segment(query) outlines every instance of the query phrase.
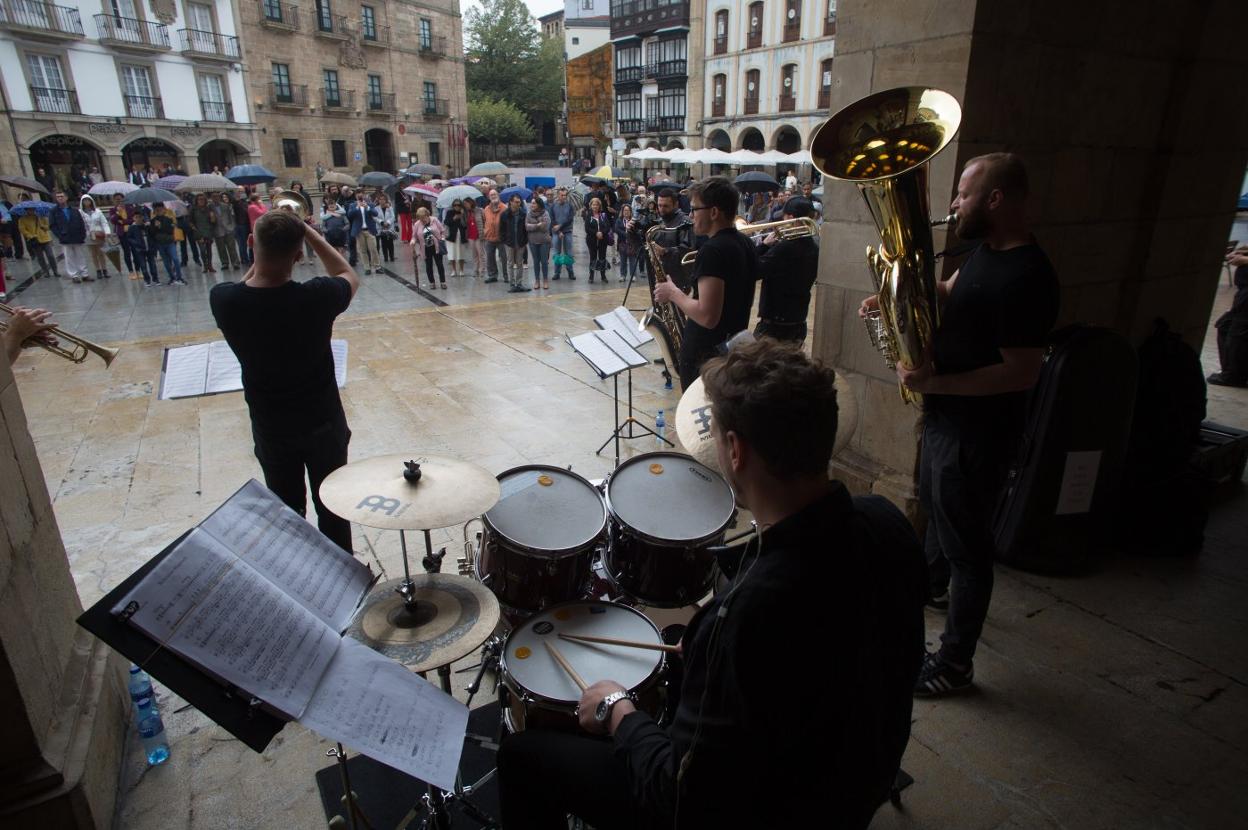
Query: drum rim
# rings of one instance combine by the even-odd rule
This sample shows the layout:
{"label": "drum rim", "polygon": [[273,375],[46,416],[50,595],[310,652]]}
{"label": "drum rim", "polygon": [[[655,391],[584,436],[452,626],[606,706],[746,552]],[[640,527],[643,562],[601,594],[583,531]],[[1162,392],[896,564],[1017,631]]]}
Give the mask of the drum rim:
{"label": "drum rim", "polygon": [[[673,451],[654,451],[637,455],[623,462],[608,474],[603,483],[602,497],[606,505],[610,519],[638,538],[661,547],[676,548],[680,549],[705,546],[724,534],[737,514],[737,502],[731,486],[724,477],[690,455]],[[726,519],[716,530],[700,537],[676,540],[655,537],[634,527],[621,517],[611,503],[610,494],[610,485],[616,474],[626,466],[659,456],[666,457],[676,456],[689,461],[708,471],[724,482],[730,496],[731,506]]]}
{"label": "drum rim", "polygon": [[580,555],[597,544],[605,531],[610,513],[602,492],[584,477],[574,471],[552,465],[540,464],[528,464],[510,468],[499,473],[496,477],[501,485],[503,477],[509,474],[531,470],[552,471],[568,475],[580,480],[584,485],[598,496],[603,512],[602,522],[592,537],[574,546],[566,548],[543,548],[535,547],[519,541],[502,531],[489,519],[487,510],[480,518],[487,530],[524,552],[533,554],[534,558],[559,559]]}
{"label": "drum rim", "polygon": [[[519,626],[510,630],[504,640],[502,652],[499,657],[499,670],[502,683],[511,682],[524,691],[522,696],[515,687],[509,687],[509,691],[523,702],[525,694],[535,703],[545,703],[555,708],[566,709],[569,702],[565,699],[552,698],[529,689],[519,682],[508,666],[507,658],[512,638],[524,626]],[[658,643],[663,643],[662,632],[654,622],[642,612],[625,604],[600,600],[573,600],[553,605],[534,613],[523,625],[528,625],[537,616],[549,613],[566,606],[596,604],[622,608],[643,619],[656,633]],[[667,655],[658,651],[659,658],[651,672],[639,683],[627,690],[634,693],[646,690],[661,677],[667,663]]]}
{"label": "drum rim", "polygon": [[700,590],[696,598],[675,602],[642,596],[622,585],[617,577],[612,571],[610,542],[602,558],[603,570],[603,577],[620,596],[639,602],[646,607],[665,609],[671,609],[682,608],[695,603],[710,592],[716,581],[716,577],[720,572],[718,559],[711,554],[712,563],[706,583]]}
{"label": "drum rim", "polygon": [[[524,623],[533,616],[556,606],[552,605],[538,609],[528,609],[505,602],[485,580],[481,570],[482,551],[478,551],[473,560],[473,577],[497,598],[500,608],[500,613],[509,611],[517,615],[525,615]],[[593,557],[590,556],[590,574],[581,590],[587,590],[593,579]],[[571,558],[577,554],[569,554],[559,559]],[[565,600],[561,603],[575,602],[580,600]],[[508,630],[508,637],[514,628]]]}

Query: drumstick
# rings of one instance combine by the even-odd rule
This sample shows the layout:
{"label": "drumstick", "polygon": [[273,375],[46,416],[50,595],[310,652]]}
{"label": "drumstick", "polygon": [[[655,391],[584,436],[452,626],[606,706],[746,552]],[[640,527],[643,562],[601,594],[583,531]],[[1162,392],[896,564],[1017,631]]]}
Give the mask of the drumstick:
{"label": "drumstick", "polygon": [[557,649],[548,641],[544,641],[545,645],[552,657],[556,660],[578,687],[583,692],[588,686]]}
{"label": "drumstick", "polygon": [[567,640],[581,642],[606,644],[641,649],[660,651],[667,653],[679,653],[680,646],[632,641],[612,638],[560,633],[559,637]]}

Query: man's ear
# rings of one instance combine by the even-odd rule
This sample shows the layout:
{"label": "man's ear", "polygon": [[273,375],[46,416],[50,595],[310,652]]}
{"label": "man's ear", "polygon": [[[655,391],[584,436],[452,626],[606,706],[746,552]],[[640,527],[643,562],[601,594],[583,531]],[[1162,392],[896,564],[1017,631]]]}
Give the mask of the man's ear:
{"label": "man's ear", "polygon": [[745,465],[747,449],[744,443],[735,431],[728,431],[724,435],[727,445],[729,460],[733,472],[740,472]]}

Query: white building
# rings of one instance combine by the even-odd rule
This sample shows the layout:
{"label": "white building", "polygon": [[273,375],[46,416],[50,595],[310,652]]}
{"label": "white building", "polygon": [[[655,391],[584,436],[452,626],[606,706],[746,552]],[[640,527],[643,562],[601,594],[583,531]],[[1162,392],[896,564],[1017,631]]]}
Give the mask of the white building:
{"label": "white building", "polygon": [[610,0],[565,0],[563,27],[563,34],[565,46],[565,59],[573,59],[592,51],[610,42]]}
{"label": "white building", "polygon": [[704,71],[705,97],[702,126],[705,146],[729,151],[743,149],[758,151],[773,150],[789,153],[807,148],[814,133],[828,116],[836,22],[836,0],[706,0],[705,66]]}
{"label": "white building", "polygon": [[136,165],[162,169],[165,164],[193,173],[258,160],[233,0],[69,0],[65,6],[35,0],[0,0],[0,75],[9,123],[0,128],[0,168],[10,171],[50,168],[64,184],[71,168],[98,166],[106,178],[121,179]]}

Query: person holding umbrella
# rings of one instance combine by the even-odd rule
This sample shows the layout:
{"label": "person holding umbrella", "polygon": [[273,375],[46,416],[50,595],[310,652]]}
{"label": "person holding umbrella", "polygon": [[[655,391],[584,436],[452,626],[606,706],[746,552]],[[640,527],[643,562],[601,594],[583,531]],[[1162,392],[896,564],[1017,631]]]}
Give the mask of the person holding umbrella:
{"label": "person holding umbrella", "polygon": [[112,232],[118,239],[128,275],[130,279],[137,279],[139,270],[138,264],[134,262],[128,240],[127,232],[133,221],[133,214],[142,210],[123,204],[124,194],[117,192],[112,194],[112,204],[108,212],[108,217],[112,228]]}
{"label": "person holding umbrella", "polygon": [[467,222],[462,199],[457,199],[452,202],[445,221],[446,231],[447,258],[449,263],[451,277],[465,276],[464,248],[467,243]]}
{"label": "person holding umbrella", "polygon": [[[28,210],[17,218],[17,228],[34,263],[40,267],[40,272],[35,277],[53,278],[59,275],[51,247],[52,238],[48,216],[37,210]],[[23,193],[21,201],[30,201],[29,195]]]}
{"label": "person holding umbrella", "polygon": [[507,253],[507,261],[510,267],[510,277],[511,287],[509,291],[513,293],[527,292],[533,290],[525,285],[525,257],[528,241],[525,213],[520,195],[512,194],[509,201],[507,210],[499,219],[499,238]]}
{"label": "person holding umbrella", "polygon": [[575,219],[575,207],[569,200],[567,187],[559,187],[556,191],[554,204],[550,206],[551,231],[554,255],[554,271],[553,280],[561,280],[561,268],[566,266],[569,280],[576,280],[573,268],[574,262],[572,242],[573,238],[573,223]]}
{"label": "person holding umbrella", "polygon": [[239,270],[241,266],[241,260],[234,241],[235,231],[235,216],[233,207],[225,193],[215,193],[214,198],[213,210],[216,216],[216,222],[214,226],[214,238],[217,251],[223,270]]}
{"label": "person holding umbrella", "polygon": [[137,211],[127,229],[125,239],[126,245],[131,251],[132,261],[142,275],[145,287],[160,285],[157,270],[155,245],[150,233],[146,217],[141,211]]}
{"label": "person holding umbrella", "polygon": [[[154,209],[155,214],[149,228],[150,237],[163,262],[168,278],[168,284],[186,284],[182,274],[175,240],[177,225],[173,216],[164,204],[156,203]],[[153,266],[151,285],[159,285],[159,279]]]}
{"label": "person holding umbrella", "polygon": [[[365,261],[365,275],[370,275],[374,269],[379,269],[377,237],[379,213],[378,209],[369,203],[364,190],[356,191],[354,201],[347,213],[350,229],[351,250],[353,254],[358,250]],[[357,258],[353,255],[352,262]]]}
{"label": "person holding umbrella", "polygon": [[196,237],[203,269],[205,273],[212,274],[217,273],[212,264],[212,248],[214,243],[217,218],[216,213],[208,199],[208,195],[204,193],[197,193],[190,211],[190,221]]}

